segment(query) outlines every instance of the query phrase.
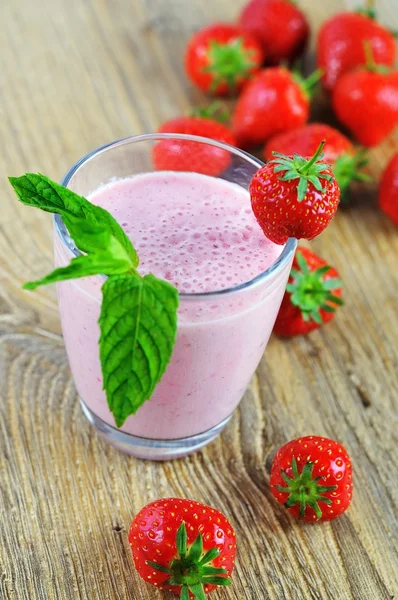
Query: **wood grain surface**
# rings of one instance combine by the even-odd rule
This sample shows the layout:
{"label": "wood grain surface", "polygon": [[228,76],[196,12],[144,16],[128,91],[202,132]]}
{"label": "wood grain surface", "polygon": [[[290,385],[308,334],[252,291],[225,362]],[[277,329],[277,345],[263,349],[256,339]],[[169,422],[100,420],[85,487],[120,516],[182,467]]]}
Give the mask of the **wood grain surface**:
{"label": "wood grain surface", "polygon": [[[376,183],[358,191],[353,207],[340,211],[331,226],[313,246],[339,268],[345,281],[346,304],[333,323],[311,336],[285,342],[273,338],[239,410],[221,437],[202,452],[181,460],[160,464],[136,460],[107,447],[94,434],[80,411],[60,332],[54,288],[47,288],[31,294],[20,290],[21,282],[46,274],[52,267],[52,234],[49,216],[17,204],[5,177],[36,169],[57,180],[85,152],[116,138],[155,130],[162,120],[183,112],[204,98],[188,84],[182,69],[182,53],[189,34],[208,22],[235,18],[244,0],[2,0],[0,24],[0,98],[1,166],[0,255],[1,259],[0,316],[0,598],[10,600],[169,599],[140,580],[134,571],[126,536],[131,517],[143,505],[154,498],[172,495],[190,497],[215,505],[231,517],[238,534],[238,559],[232,587],[212,594],[213,600],[388,600],[398,597],[398,530],[397,435],[398,345],[397,282],[398,232],[376,208]],[[274,451],[288,439],[309,433],[338,438],[351,453],[355,470],[355,498],[348,513],[333,523],[311,526],[296,523],[272,500],[269,487],[269,470]],[[397,136],[371,152],[371,172],[377,180],[390,155],[398,148]],[[343,1],[319,2],[308,0],[301,2],[314,24],[345,5]],[[397,0],[379,2],[383,20],[397,27]],[[319,99],[314,115],[328,114],[326,99]]]}

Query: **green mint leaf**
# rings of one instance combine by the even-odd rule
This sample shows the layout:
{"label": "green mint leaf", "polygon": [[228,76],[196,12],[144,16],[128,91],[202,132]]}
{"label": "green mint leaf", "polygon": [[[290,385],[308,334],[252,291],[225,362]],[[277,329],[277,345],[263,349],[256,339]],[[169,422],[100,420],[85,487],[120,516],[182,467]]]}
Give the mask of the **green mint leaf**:
{"label": "green mint leaf", "polygon": [[24,284],[23,289],[34,290],[39,286],[49,284],[68,279],[79,278],[94,275],[113,275],[126,273],[133,270],[131,259],[121,242],[111,234],[110,230],[103,225],[90,224],[88,221],[69,215],[64,217],[67,226],[71,236],[79,240],[79,248],[90,253],[86,255],[82,255],[72,259],[68,266],[56,269],[42,279]]}
{"label": "green mint leaf", "polygon": [[130,240],[116,220],[111,216],[109,212],[91,203],[83,197],[69,189],[51,180],[42,174],[27,173],[20,177],[10,177],[9,180],[19,199],[24,204],[38,208],[47,212],[60,214],[68,228],[74,222],[74,232],[69,231],[77,247],[83,251],[88,251],[80,241],[79,223],[86,221],[89,226],[101,225],[108,230],[113,237],[117,239],[124,248],[131,260],[131,266],[135,268],[139,264],[138,256]]}
{"label": "green mint leaf", "polygon": [[119,269],[115,271],[111,270],[102,271],[103,274],[108,275],[124,272],[135,269],[135,264],[131,259],[130,255],[122,241],[117,237],[112,234],[107,225],[103,223],[99,225],[93,224],[75,217],[64,215],[64,221],[72,238],[79,240],[79,249],[90,254],[98,255],[107,253],[110,263],[112,258],[116,263],[125,263],[124,271]]}
{"label": "green mint leaf", "polygon": [[101,334],[100,339],[100,357],[105,388],[109,407],[114,416],[118,427],[122,426],[128,416],[135,413],[144,402],[149,399],[165,371],[171,356],[176,336],[177,322],[178,292],[172,285],[151,275],[141,277],[137,272],[127,275],[114,275],[109,277],[102,288],[103,297],[99,322]]}
{"label": "green mint leaf", "polygon": [[100,252],[100,253],[89,255],[82,255],[72,259],[71,263],[65,267],[58,268],[46,276],[39,280],[23,284],[23,288],[29,290],[34,290],[40,286],[53,283],[59,281],[84,277],[92,275],[102,275],[100,274],[114,275],[126,273],[131,265],[128,261],[121,259],[117,259],[107,252]]}
{"label": "green mint leaf", "polygon": [[83,252],[96,252],[100,250],[106,250],[109,245],[111,236],[113,237],[108,227],[104,224],[100,224],[94,223],[89,220],[65,213],[62,216],[64,223],[67,228],[70,235],[73,239],[78,239],[78,248]]}

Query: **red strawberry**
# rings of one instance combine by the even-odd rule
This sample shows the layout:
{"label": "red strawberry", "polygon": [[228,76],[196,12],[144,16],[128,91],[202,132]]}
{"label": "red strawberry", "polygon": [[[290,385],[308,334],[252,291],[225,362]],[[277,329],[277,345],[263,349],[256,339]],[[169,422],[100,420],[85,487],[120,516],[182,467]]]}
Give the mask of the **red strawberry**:
{"label": "red strawberry", "polygon": [[309,37],[309,25],[304,15],[292,0],[251,0],[243,9],[239,21],[242,27],[256,35],[262,44],[267,62],[277,64],[283,61],[291,62],[303,53]]}
{"label": "red strawberry", "polygon": [[394,65],[396,52],[396,44],[393,34],[379,24],[368,15],[352,12],[345,12],[333,16],[324,23],[319,31],[317,45],[317,59],[318,67],[324,71],[323,82],[326,89],[332,90],[341,76],[345,73],[360,65],[365,64],[366,60],[363,47],[364,41],[369,41],[374,54],[375,61],[379,64]]}
{"label": "red strawberry", "polygon": [[[223,170],[229,166],[231,156],[229,152],[216,146],[195,141],[176,139],[160,140],[153,148],[153,158],[156,169],[160,170],[181,171],[190,171],[215,176],[219,175]],[[188,134],[208,138],[236,146],[236,141],[234,135],[227,126],[209,118],[191,117],[179,117],[166,122],[158,129],[160,133]]]}
{"label": "red strawberry", "polygon": [[324,158],[325,162],[331,163],[335,177],[339,185],[342,198],[353,180],[364,181],[369,181],[370,177],[359,170],[368,163],[362,150],[357,151],[349,139],[337,130],[325,124],[319,123],[311,123],[295,130],[280,134],[270,139],[267,143],[264,150],[265,158],[269,160],[273,157],[272,152],[275,151],[288,155],[298,154],[302,156],[312,156],[321,142],[325,140]]}
{"label": "red strawberry", "polygon": [[352,500],[352,466],[350,458],[344,447],[339,443],[324,437],[308,436],[293,440],[286,444],[277,451],[272,464],[270,481],[272,493],[279,503],[284,505],[294,516],[309,522],[320,521],[329,521],[335,519],[347,510]]}
{"label": "red strawberry", "polygon": [[391,159],[384,172],[381,179],[379,191],[379,204],[384,213],[388,215],[398,227],[398,152]]}
{"label": "red strawberry", "polygon": [[171,590],[183,600],[190,598],[203,599],[205,594],[220,586],[230,584],[229,576],[233,570],[236,551],[236,540],[234,530],[225,516],[215,509],[192,500],[171,498],[155,501],[145,506],[136,516],[132,522],[129,534],[129,541],[137,571],[144,580],[161,589]]}
{"label": "red strawberry", "polygon": [[[372,56],[368,56],[366,67],[360,67],[343,75],[339,80],[334,90],[333,97],[333,107],[339,119],[356,137],[362,145],[370,147],[378,144],[393,131],[398,122],[398,71],[379,65],[375,65]],[[371,52],[369,48],[367,52]]]}
{"label": "red strawberry", "polygon": [[337,209],[340,194],[338,185],[333,175],[330,165],[320,162],[323,156],[322,151],[324,145],[322,142],[312,158],[308,160],[298,155],[288,157],[283,154],[274,153],[275,159],[269,162],[255,173],[251,181],[250,186],[251,203],[254,214],[266,237],[277,244],[285,244],[289,237],[312,239],[321,233],[329,223]]}
{"label": "red strawberry", "polygon": [[262,143],[275,134],[297,128],[305,124],[309,118],[310,98],[310,92],[321,75],[317,72],[313,73],[307,80],[303,80],[299,75],[293,74],[283,67],[276,67],[260,71],[245,87],[237,102],[233,116],[232,127],[240,146],[244,147]]}
{"label": "red strawberry", "polygon": [[342,305],[342,282],[336,269],[331,267],[325,260],[306,248],[301,247],[297,250],[286,291],[274,326],[274,333],[282,337],[289,337],[306,334],[313,330],[317,329],[334,318],[337,307]]}
{"label": "red strawberry", "polygon": [[188,76],[194,84],[204,91],[219,95],[224,95],[241,88],[244,82],[256,71],[260,68],[264,57],[262,48],[256,38],[249,33],[234,25],[217,23],[206,27],[194,34],[188,44],[185,56],[185,68]]}

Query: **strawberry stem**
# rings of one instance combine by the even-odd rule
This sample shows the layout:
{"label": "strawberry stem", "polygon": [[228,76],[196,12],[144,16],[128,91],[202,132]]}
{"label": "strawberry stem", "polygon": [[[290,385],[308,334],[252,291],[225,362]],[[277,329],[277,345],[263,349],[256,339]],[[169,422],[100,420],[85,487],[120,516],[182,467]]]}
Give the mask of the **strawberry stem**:
{"label": "strawberry stem", "polygon": [[365,40],[363,43],[365,57],[366,63],[366,68],[371,71],[374,71],[376,67],[376,63],[375,62],[372,48],[371,43],[369,40]]}
{"label": "strawberry stem", "polygon": [[365,6],[358,9],[357,10],[358,13],[368,17],[369,19],[376,20],[375,0],[367,0],[367,2],[365,2]]}
{"label": "strawberry stem", "polygon": [[208,118],[215,120],[221,123],[227,123],[230,119],[230,114],[228,110],[224,104],[219,101],[215,101],[206,107],[198,107],[194,108],[189,112],[189,116],[195,117]]}
{"label": "strawberry stem", "polygon": [[163,583],[172,586],[181,586],[181,591],[180,600],[189,600],[189,592],[191,592],[196,600],[205,600],[204,586],[207,584],[221,586],[230,585],[230,579],[226,576],[228,573],[226,569],[212,566],[212,561],[219,556],[220,550],[215,547],[203,554],[203,539],[201,534],[198,535],[193,543],[189,548],[187,544],[187,533],[185,523],[182,522],[176,534],[176,545],[178,557],[173,560],[169,566],[161,565],[151,561],[146,562],[154,569],[163,573],[167,573],[170,577]]}
{"label": "strawberry stem", "polygon": [[325,144],[325,140],[323,140],[319,145],[315,153],[311,159],[299,170],[303,174],[307,174],[311,168],[314,163],[321,157]]}
{"label": "strawberry stem", "polygon": [[300,202],[306,197],[309,182],[313,185],[317,191],[322,193],[325,191],[321,183],[321,178],[329,182],[333,177],[324,171],[330,168],[330,165],[319,161],[323,156],[322,151],[325,143],[323,140],[317,149],[313,157],[309,160],[296,154],[292,158],[277,152],[272,153],[276,158],[270,162],[275,165],[274,169],[274,173],[285,172],[279,179],[282,181],[299,180],[297,187],[298,195],[298,201]]}
{"label": "strawberry stem", "polygon": [[298,504],[300,505],[299,514],[300,519],[304,517],[308,506],[314,510],[318,520],[322,517],[322,511],[319,505],[319,501],[327,505],[331,505],[331,500],[322,494],[335,490],[338,486],[325,486],[318,483],[324,477],[313,477],[313,473],[314,463],[308,461],[304,466],[301,473],[299,473],[297,463],[293,455],[292,462],[293,477],[288,476],[285,471],[281,471],[281,475],[287,486],[274,486],[280,491],[288,494],[285,505],[288,509]]}
{"label": "strawberry stem", "polygon": [[297,70],[292,73],[293,78],[300,86],[304,93],[308,98],[312,97],[319,82],[323,74],[323,69],[316,69],[312,74],[305,78]]}
{"label": "strawberry stem", "polygon": [[338,157],[333,166],[333,171],[340,188],[342,204],[346,201],[349,187],[352,181],[369,182],[373,179],[370,175],[362,171],[362,170],[368,163],[366,152],[364,149],[360,149],[356,154],[344,153]]}
{"label": "strawberry stem", "polygon": [[384,74],[388,74],[391,70],[389,66],[376,63],[374,56],[373,49],[370,40],[365,40],[363,43],[364,52],[365,56],[365,66],[368,71],[376,73]]}
{"label": "strawberry stem", "polygon": [[244,79],[248,77],[252,68],[256,66],[256,62],[254,59],[255,50],[252,48],[245,48],[244,43],[242,38],[238,38],[228,43],[219,43],[213,40],[210,43],[208,50],[208,65],[203,68],[203,72],[212,74],[214,78],[210,91],[216,91],[220,84],[225,83],[230,91],[234,91],[240,79]]}

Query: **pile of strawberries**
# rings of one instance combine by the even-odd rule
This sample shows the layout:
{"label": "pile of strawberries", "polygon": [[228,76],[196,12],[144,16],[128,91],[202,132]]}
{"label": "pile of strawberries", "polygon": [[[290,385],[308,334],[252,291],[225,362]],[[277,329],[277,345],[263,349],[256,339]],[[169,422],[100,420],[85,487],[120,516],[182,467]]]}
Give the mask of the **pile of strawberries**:
{"label": "pile of strawberries", "polygon": [[[275,157],[275,152],[291,157],[295,154],[310,158],[317,150],[321,142],[326,142],[321,160],[330,164],[340,188],[342,202],[347,201],[352,181],[366,182],[371,179],[363,169],[367,163],[365,148],[375,146],[384,140],[398,124],[398,71],[394,69],[396,43],[394,34],[377,22],[372,0],[361,10],[336,14],[323,23],[317,35],[316,48],[317,69],[306,79],[294,66],[306,50],[310,35],[310,27],[304,14],[293,0],[250,0],[240,14],[237,24],[216,23],[199,30],[189,40],[185,55],[185,70],[192,83],[210,95],[236,98],[231,115],[226,117],[218,102],[185,116],[170,120],[160,127],[159,132],[200,135],[256,152],[260,151],[266,162]],[[341,303],[341,283],[337,271],[308,249],[299,248],[288,287],[274,331],[283,337],[307,333],[333,318],[336,309]],[[308,123],[312,98],[320,83],[330,96],[330,103],[339,121],[362,146],[357,148],[345,134],[324,123]],[[385,169],[379,189],[379,206],[398,227],[398,152]],[[203,156],[189,155],[189,169],[214,175],[221,169],[219,149],[208,146],[203,149]],[[166,154],[166,167],[187,170],[178,152],[179,165],[172,162],[174,156]],[[312,239],[315,235],[295,236]]]}

